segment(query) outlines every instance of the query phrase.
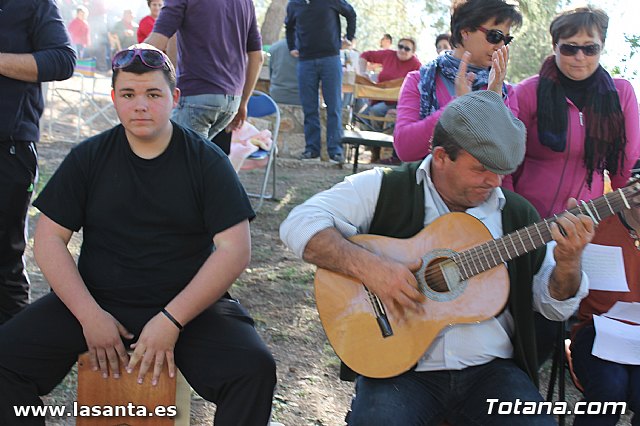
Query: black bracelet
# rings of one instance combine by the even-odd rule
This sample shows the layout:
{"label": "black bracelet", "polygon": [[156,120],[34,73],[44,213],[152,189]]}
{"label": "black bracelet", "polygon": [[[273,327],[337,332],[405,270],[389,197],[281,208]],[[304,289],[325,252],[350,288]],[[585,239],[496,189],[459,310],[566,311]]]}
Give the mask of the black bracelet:
{"label": "black bracelet", "polygon": [[183,326],[164,308],[162,308],[161,312],[181,331],[183,330]]}

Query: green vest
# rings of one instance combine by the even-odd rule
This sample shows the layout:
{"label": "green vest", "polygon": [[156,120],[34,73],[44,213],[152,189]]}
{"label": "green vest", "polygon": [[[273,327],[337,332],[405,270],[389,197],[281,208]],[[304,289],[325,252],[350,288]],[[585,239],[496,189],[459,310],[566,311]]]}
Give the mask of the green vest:
{"label": "green vest", "polygon": [[[420,162],[406,164],[394,169],[385,169],[378,201],[369,231],[372,234],[401,238],[408,238],[416,234],[424,228],[424,183],[417,185],[416,180],[416,172]],[[546,246],[507,262],[510,284],[509,307],[515,323],[515,331],[512,343],[514,348],[514,358],[518,365],[530,376],[534,383],[538,385],[536,348],[532,299],[532,278],[541,267],[546,251]],[[530,203],[519,195],[507,190],[502,189],[507,201],[501,215],[504,234],[517,230],[540,220],[538,213]]]}

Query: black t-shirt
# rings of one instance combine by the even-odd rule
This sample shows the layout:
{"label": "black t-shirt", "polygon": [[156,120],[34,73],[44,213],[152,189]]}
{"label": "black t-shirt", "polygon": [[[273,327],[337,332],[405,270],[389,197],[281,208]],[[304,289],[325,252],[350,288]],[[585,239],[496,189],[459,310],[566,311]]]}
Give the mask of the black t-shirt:
{"label": "black t-shirt", "polygon": [[64,160],[34,203],[39,210],[61,226],[74,231],[83,230],[83,242],[77,268],[96,300],[142,306],[164,305],[187,285],[214,249],[213,235],[255,215],[245,192],[225,154],[217,147],[197,134],[174,123],[172,138],[166,150],[159,156],[149,160],[138,157],[130,148],[123,127],[119,125],[76,146]]}

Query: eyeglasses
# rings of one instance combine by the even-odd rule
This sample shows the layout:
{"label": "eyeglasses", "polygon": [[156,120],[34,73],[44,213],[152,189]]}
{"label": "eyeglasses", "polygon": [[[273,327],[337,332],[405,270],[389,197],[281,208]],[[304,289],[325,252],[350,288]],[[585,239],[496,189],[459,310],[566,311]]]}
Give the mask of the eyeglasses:
{"label": "eyeglasses", "polygon": [[509,36],[505,35],[502,31],[495,29],[488,29],[482,26],[479,26],[478,29],[485,34],[486,41],[492,44],[497,44],[504,40],[504,45],[508,45],[514,38],[513,36]]}
{"label": "eyeglasses", "polygon": [[412,48],[408,46],[402,44],[398,44],[397,47],[399,50],[403,50],[407,52],[411,52],[412,50]]}
{"label": "eyeglasses", "polygon": [[137,48],[133,49],[125,50],[116,53],[112,61],[112,70],[125,68],[132,64],[135,58],[139,57],[143,64],[149,68],[158,69],[163,67],[169,60],[167,56],[162,51],[151,49],[142,49]]}
{"label": "eyeglasses", "polygon": [[593,44],[581,46],[568,44],[562,44],[558,46],[561,54],[565,56],[575,56],[581,49],[585,56],[594,56],[601,52],[601,46],[598,44]]}

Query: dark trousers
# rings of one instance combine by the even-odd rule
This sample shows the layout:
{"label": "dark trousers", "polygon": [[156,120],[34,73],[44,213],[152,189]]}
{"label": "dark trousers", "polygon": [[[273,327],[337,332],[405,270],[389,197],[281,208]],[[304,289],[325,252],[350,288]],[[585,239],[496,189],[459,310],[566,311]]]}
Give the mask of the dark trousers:
{"label": "dark trousers", "polygon": [[[627,409],[633,410],[634,414],[632,422],[633,426],[640,426],[640,365],[626,365],[601,359],[591,354],[595,335],[595,328],[591,325],[578,330],[573,340],[571,356],[572,356],[574,371],[584,390],[585,402],[628,402]],[[575,416],[574,426],[615,426],[619,419],[619,412],[614,414],[591,415],[587,414]]]}
{"label": "dark trousers", "polygon": [[[412,370],[398,376],[385,379],[376,379],[359,376],[356,382],[356,394],[347,417],[347,425],[352,426],[439,426],[445,418],[451,425],[552,426],[557,424],[551,415],[543,414],[539,415],[521,414],[498,414],[500,403],[517,403],[517,398],[522,402],[539,402],[543,400],[540,394],[528,376],[512,360],[496,359],[486,364],[470,367],[460,370],[449,370],[418,372]],[[489,399],[500,401],[491,403]]]}
{"label": "dark trousers", "polygon": [[230,151],[230,147],[232,138],[232,133],[222,130],[217,134],[213,137],[212,142],[219,146],[225,154],[229,155]]}
{"label": "dark trousers", "polygon": [[37,169],[37,158],[34,144],[30,142],[0,141],[0,324],[5,322],[14,315],[28,303],[29,291],[29,282],[24,267],[23,256],[26,244],[25,231],[27,212],[33,190]]}
{"label": "dark trousers", "polygon": [[[265,426],[269,420],[273,393],[276,381],[274,359],[253,327],[253,321],[239,303],[231,299],[221,299],[185,326],[176,344],[174,352],[176,364],[188,382],[201,397],[216,404],[215,424],[219,426],[235,425]],[[13,405],[43,405],[38,395],[47,394],[62,380],[76,361],[79,354],[87,350],[81,325],[54,293],[50,293],[26,308],[0,328],[0,425],[45,425],[44,417],[15,417]],[[160,308],[112,306],[101,305],[137,337],[150,318],[157,314]],[[144,380],[151,380],[149,373]],[[131,342],[125,341],[127,348]]]}

